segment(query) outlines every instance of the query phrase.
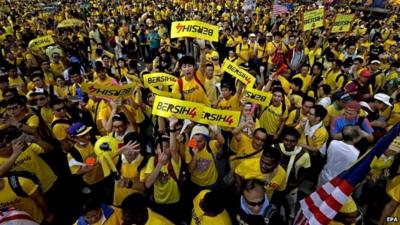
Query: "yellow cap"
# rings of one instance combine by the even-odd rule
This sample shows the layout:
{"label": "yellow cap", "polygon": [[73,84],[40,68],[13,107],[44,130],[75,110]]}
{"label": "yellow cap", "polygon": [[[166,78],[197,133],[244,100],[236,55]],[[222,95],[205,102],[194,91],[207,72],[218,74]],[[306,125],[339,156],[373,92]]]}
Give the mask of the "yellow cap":
{"label": "yellow cap", "polygon": [[357,211],[357,206],[352,197],[350,196],[345,203],[339,212],[342,213],[353,213]]}
{"label": "yellow cap", "polygon": [[96,141],[94,148],[96,155],[100,155],[104,152],[108,152],[108,151],[112,154],[116,153],[118,150],[118,141],[114,138],[110,136],[103,136]]}

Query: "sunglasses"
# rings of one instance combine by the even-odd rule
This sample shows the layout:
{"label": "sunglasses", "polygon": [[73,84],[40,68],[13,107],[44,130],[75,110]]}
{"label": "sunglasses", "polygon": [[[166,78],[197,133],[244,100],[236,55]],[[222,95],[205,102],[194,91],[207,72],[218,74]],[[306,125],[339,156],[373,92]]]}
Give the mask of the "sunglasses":
{"label": "sunglasses", "polygon": [[262,206],[264,204],[265,200],[265,199],[264,197],[261,201],[257,202],[253,202],[246,200],[247,204],[250,206],[254,207],[258,206]]}

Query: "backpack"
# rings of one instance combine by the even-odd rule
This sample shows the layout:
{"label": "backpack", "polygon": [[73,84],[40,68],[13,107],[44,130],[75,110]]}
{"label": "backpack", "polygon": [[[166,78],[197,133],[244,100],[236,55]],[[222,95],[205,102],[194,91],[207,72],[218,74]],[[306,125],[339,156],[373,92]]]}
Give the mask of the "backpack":
{"label": "backpack", "polygon": [[36,184],[40,184],[40,182],[36,175],[30,172],[26,171],[10,171],[8,175],[8,181],[10,186],[14,192],[16,194],[21,197],[29,197],[29,194],[24,191],[18,179],[20,177],[26,178],[31,180]]}
{"label": "backpack", "polygon": [[343,86],[346,85],[346,84],[348,80],[348,77],[344,74],[343,73],[339,74],[336,78],[335,81],[336,85],[337,83],[339,80],[339,79],[343,77],[344,81],[343,79]]}
{"label": "backpack", "polygon": [[[184,100],[186,99],[184,99],[183,88],[183,82],[182,78],[179,78],[178,80],[179,90],[181,94],[181,99]],[[194,77],[195,81],[198,83],[204,92],[205,93],[207,93],[205,88],[201,81],[198,78],[195,72]]]}

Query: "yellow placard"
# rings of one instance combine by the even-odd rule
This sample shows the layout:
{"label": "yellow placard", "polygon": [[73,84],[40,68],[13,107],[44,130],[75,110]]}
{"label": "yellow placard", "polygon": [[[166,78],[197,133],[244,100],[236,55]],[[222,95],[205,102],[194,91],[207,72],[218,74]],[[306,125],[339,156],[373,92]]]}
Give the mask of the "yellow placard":
{"label": "yellow placard", "polygon": [[98,97],[115,98],[123,97],[127,96],[132,95],[135,89],[135,84],[130,84],[119,86],[107,86],[84,82],[81,87],[83,92],[88,93],[86,94],[93,95]]}
{"label": "yellow placard", "polygon": [[158,95],[162,96],[167,97],[178,99],[182,98],[181,97],[181,95],[177,93],[173,93],[160,90],[155,87],[151,86],[149,86],[150,91],[155,94]]}
{"label": "yellow placard", "polygon": [[302,25],[303,31],[306,31],[318,28],[324,26],[324,8],[319,8],[321,9],[311,10],[313,11],[304,12],[302,15]]}
{"label": "yellow placard", "polygon": [[224,110],[216,109],[208,107],[203,107],[203,112],[199,120],[195,122],[206,124],[213,124],[225,127],[236,127],[239,125],[240,117],[241,112],[239,111]]}
{"label": "yellow placard", "polygon": [[331,28],[331,33],[348,32],[350,31],[352,23],[355,17],[355,15],[353,14],[337,14],[333,23],[332,30]]}
{"label": "yellow placard", "polygon": [[259,90],[248,87],[245,91],[243,95],[243,98],[247,101],[252,103],[259,104],[262,106],[267,106],[270,102],[272,98],[272,94],[268,92],[264,92]]}
{"label": "yellow placard", "polygon": [[139,87],[143,87],[143,84],[139,77],[138,77],[135,75],[126,75],[126,76],[130,81],[132,83]]}
{"label": "yellow placard", "polygon": [[38,38],[34,39],[29,42],[28,47],[33,50],[36,50],[40,48],[48,46],[54,44],[54,40],[53,40],[52,36],[48,35],[46,36],[42,36]]}
{"label": "yellow placard", "polygon": [[178,78],[172,75],[165,73],[153,73],[149,74],[143,75],[144,85],[146,88],[150,86],[159,86],[161,85],[166,86],[173,85],[178,79]]}
{"label": "yellow placard", "polygon": [[68,19],[64,20],[57,25],[57,28],[62,28],[76,26],[80,26],[85,23],[81,20],[77,19]]}
{"label": "yellow placard", "polygon": [[157,115],[163,117],[170,117],[173,115],[180,119],[188,119],[196,121],[201,117],[203,110],[204,106],[203,104],[186,101],[170,98],[160,96],[156,96],[153,103],[152,114]]}
{"label": "yellow placard", "polygon": [[219,37],[218,26],[206,23],[199,21],[175,21],[177,22],[172,22],[171,29],[171,38],[188,37],[197,38],[206,40],[214,42],[218,42],[219,41]]}
{"label": "yellow placard", "polygon": [[239,80],[247,86],[254,86],[252,85],[256,82],[256,78],[246,71],[242,69],[234,63],[226,59],[225,59],[221,68],[221,70],[230,74]]}

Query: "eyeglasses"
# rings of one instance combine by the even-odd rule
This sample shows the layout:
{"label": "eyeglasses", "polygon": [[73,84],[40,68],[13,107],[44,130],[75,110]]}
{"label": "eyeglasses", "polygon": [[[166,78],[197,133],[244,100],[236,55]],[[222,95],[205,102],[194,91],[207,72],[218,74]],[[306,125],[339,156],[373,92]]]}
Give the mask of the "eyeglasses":
{"label": "eyeglasses", "polygon": [[262,206],[264,204],[265,200],[265,199],[264,197],[261,201],[257,202],[253,202],[249,201],[246,199],[247,204],[250,206],[254,207],[258,206]]}

